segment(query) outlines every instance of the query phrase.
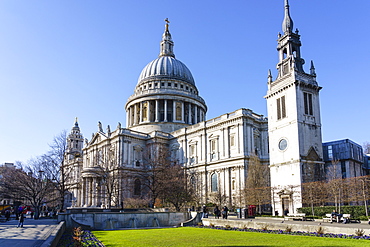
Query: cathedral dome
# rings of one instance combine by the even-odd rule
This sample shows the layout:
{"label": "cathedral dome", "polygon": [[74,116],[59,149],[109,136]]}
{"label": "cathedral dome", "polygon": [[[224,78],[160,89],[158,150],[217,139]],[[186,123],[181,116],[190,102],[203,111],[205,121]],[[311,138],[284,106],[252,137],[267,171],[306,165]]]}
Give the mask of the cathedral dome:
{"label": "cathedral dome", "polygon": [[164,31],[160,45],[160,53],[158,57],[146,65],[139,76],[138,81],[133,94],[128,99],[125,108],[127,115],[127,125],[129,129],[145,133],[150,133],[154,131],[159,131],[169,133],[188,126],[204,121],[207,109],[204,99],[200,97],[193,77],[189,69],[180,61],[176,59],[173,50],[174,44],[169,29],[168,19],[166,19],[165,31]]}
{"label": "cathedral dome", "polygon": [[161,56],[156,59],[152,61],[148,64],[146,66],[142,71],[140,75],[138,80],[138,84],[145,81],[155,79],[165,79],[169,78],[172,79],[179,80],[195,85],[193,77],[189,69],[182,62],[178,60],[173,56]]}

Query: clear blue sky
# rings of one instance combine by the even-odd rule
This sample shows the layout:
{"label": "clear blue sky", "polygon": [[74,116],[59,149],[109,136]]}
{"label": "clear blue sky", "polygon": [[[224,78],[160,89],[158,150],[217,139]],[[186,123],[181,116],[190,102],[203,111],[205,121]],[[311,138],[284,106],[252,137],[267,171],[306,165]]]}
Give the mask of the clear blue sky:
{"label": "clear blue sky", "polygon": [[[278,58],[276,48],[284,12],[284,0],[198,0],[125,1],[67,0],[60,1],[44,0],[1,0],[0,8],[0,164],[5,162],[24,161],[46,152],[54,137],[65,129],[69,132],[77,116],[84,137],[90,139],[93,132],[97,131],[97,122],[102,121],[104,130],[108,124],[115,129],[119,121],[125,126],[125,114],[124,106],[128,97],[132,94],[141,70],[159,54],[159,44],[164,28],[164,19],[169,17],[176,58],[185,63],[192,72],[201,96],[205,99],[208,106],[207,120],[240,108],[248,108],[259,114],[267,115],[266,103],[263,97],[267,90],[267,70],[271,69],[275,78]],[[290,8],[295,27],[300,30],[302,45],[302,56],[306,61],[305,70],[309,71],[309,60],[314,60],[318,82],[323,87],[320,99],[324,141],[348,138],[360,144],[370,140],[369,131],[370,113],[369,109],[370,75],[370,0],[290,0]]]}

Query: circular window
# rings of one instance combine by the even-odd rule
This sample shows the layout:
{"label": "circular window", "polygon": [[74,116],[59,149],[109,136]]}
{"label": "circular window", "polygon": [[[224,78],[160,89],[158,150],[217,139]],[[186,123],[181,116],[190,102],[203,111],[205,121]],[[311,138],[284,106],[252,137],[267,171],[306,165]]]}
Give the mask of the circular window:
{"label": "circular window", "polygon": [[283,151],[284,150],[287,148],[287,140],[285,139],[281,139],[279,142],[279,149]]}

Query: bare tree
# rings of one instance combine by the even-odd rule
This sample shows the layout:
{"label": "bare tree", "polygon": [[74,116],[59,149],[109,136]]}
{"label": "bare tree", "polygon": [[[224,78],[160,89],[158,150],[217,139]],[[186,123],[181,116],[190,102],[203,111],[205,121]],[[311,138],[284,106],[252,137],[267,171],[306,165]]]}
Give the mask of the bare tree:
{"label": "bare tree", "polygon": [[187,179],[185,171],[179,164],[173,164],[164,171],[166,179],[163,182],[164,187],[163,192],[161,196],[165,201],[171,203],[175,207],[176,211],[180,211],[183,206],[187,203],[193,201],[193,194],[192,187],[187,184],[188,179]]}
{"label": "bare tree", "polygon": [[[326,186],[327,186],[326,190],[333,200],[337,211],[340,212],[340,206],[342,202],[343,190],[343,182],[342,177],[341,170],[339,166],[339,161],[337,160],[332,160],[331,164],[327,169],[327,182]],[[330,201],[330,196],[329,199]]]}
{"label": "bare tree", "polygon": [[271,189],[269,186],[269,169],[267,165],[263,165],[257,155],[251,155],[248,167],[248,174],[246,182],[245,197],[246,200],[249,205],[258,205],[259,213],[262,214],[262,205],[270,203],[271,199]]}
{"label": "bare tree", "polygon": [[364,154],[370,154],[370,142],[365,142],[363,145]]}
{"label": "bare tree", "polygon": [[222,191],[220,187],[219,188],[218,186],[217,191],[211,192],[210,197],[211,202],[215,203],[215,204],[220,206],[224,205],[227,201],[228,200],[228,196],[225,195]]}
{"label": "bare tree", "polygon": [[121,173],[118,166],[118,159],[114,144],[109,143],[105,146],[100,150],[99,150],[97,154],[98,156],[96,160],[98,162],[93,166],[98,169],[94,172],[99,176],[102,187],[103,186],[106,198],[106,205],[109,210],[112,206],[112,202],[115,206],[119,204],[119,182],[121,177]]}
{"label": "bare tree", "polygon": [[30,203],[35,210],[35,219],[38,219],[40,214],[40,209],[43,203],[48,203],[54,199],[49,197],[55,189],[55,184],[51,180],[44,176],[43,164],[41,159],[36,159],[29,162],[29,164],[19,168],[9,168],[5,167],[2,174],[2,183],[1,190],[5,191],[13,196],[14,199],[21,201],[25,203]]}
{"label": "bare tree", "polygon": [[161,197],[165,192],[165,183],[166,179],[171,179],[167,175],[166,170],[171,167],[170,154],[167,146],[162,143],[156,142],[148,145],[144,154],[144,167],[143,172],[139,175],[142,179],[143,185],[150,195],[151,199],[151,206],[153,207],[157,199]]}
{"label": "bare tree", "polygon": [[302,193],[303,203],[308,205],[311,207],[311,211],[312,215],[315,215],[314,208],[315,206],[324,205],[324,201],[326,201],[327,195],[324,184],[324,182],[320,181],[316,182],[303,183],[302,186]]}
{"label": "bare tree", "polygon": [[59,194],[58,198],[60,203],[59,208],[62,212],[65,204],[65,197],[69,190],[71,184],[67,182],[70,176],[71,176],[72,170],[71,168],[64,165],[64,161],[67,154],[67,133],[64,129],[60,134],[54,137],[53,142],[49,145],[50,149],[46,154],[42,155],[41,160],[42,158],[42,168],[45,172],[45,176],[53,181]]}

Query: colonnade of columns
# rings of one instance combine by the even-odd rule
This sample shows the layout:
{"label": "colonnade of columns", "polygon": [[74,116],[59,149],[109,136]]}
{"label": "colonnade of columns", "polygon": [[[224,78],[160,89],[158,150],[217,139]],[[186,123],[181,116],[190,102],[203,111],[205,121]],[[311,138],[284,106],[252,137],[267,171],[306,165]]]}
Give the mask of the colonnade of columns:
{"label": "colonnade of columns", "polygon": [[191,124],[195,124],[199,122],[204,121],[205,117],[205,113],[204,109],[195,104],[190,103],[181,101],[162,99],[155,100],[149,100],[140,102],[132,105],[128,107],[127,112],[128,126],[133,126],[141,123],[150,122],[174,122]]}
{"label": "colonnade of columns", "polygon": [[104,187],[100,185],[100,179],[96,177],[84,177],[82,181],[82,187],[81,206],[94,207],[99,207],[103,204],[106,204],[104,203],[105,197],[105,192],[103,188]]}

